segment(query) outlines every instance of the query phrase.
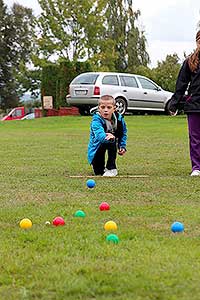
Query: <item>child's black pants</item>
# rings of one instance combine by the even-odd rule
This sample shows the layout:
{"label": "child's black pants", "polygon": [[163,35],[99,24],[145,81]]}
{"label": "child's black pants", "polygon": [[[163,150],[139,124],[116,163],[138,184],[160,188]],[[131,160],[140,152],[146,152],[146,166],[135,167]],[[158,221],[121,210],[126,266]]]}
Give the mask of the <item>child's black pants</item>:
{"label": "child's black pants", "polygon": [[92,163],[93,168],[95,175],[103,175],[105,171],[105,156],[107,150],[108,155],[108,159],[106,165],[107,170],[116,169],[116,165],[117,147],[116,142],[111,142],[113,143],[105,143],[101,144],[101,145],[97,151],[93,160]]}

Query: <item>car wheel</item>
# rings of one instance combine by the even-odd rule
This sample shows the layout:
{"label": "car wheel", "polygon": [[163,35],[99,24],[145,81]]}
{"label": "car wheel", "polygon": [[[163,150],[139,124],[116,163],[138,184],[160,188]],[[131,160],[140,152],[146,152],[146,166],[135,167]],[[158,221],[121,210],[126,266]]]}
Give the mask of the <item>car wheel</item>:
{"label": "car wheel", "polygon": [[170,100],[169,100],[166,105],[165,108],[165,113],[168,115],[170,115],[170,109],[169,111],[170,104]]}
{"label": "car wheel", "polygon": [[89,109],[88,109],[84,107],[80,107],[79,109],[79,113],[83,116],[86,116],[90,114],[90,113]]}
{"label": "car wheel", "polygon": [[125,99],[121,98],[117,98],[116,101],[116,109],[119,113],[123,115],[124,114],[125,114],[127,108],[127,104]]}

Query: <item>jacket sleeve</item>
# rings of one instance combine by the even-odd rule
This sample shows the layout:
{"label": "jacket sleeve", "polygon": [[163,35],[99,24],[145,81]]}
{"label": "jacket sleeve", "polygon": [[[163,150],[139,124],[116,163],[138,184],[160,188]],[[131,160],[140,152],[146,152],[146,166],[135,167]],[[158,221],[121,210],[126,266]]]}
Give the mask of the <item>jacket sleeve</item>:
{"label": "jacket sleeve", "polygon": [[173,112],[175,112],[178,108],[181,101],[184,95],[189,83],[191,80],[191,71],[188,64],[188,59],[186,59],[183,64],[178,75],[177,81],[176,84],[175,92],[172,96],[170,102],[169,110]]}
{"label": "jacket sleeve", "polygon": [[114,141],[104,139],[106,138],[106,134],[104,129],[102,121],[100,119],[96,119],[94,120],[93,120],[91,125],[91,129],[94,135],[96,140],[97,140],[101,143],[110,143]]}
{"label": "jacket sleeve", "polygon": [[118,147],[119,149],[122,148],[126,150],[127,136],[127,129],[126,124],[124,120],[124,118],[121,119],[122,125],[122,130],[123,128],[122,132],[122,136],[119,140],[118,143]]}

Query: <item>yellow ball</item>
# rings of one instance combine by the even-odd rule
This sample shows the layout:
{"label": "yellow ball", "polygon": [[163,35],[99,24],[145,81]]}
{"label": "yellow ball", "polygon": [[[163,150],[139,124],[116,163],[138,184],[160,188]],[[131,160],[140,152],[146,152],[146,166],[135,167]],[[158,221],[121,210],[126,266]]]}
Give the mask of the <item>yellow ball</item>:
{"label": "yellow ball", "polygon": [[106,231],[113,231],[117,230],[117,224],[113,221],[109,221],[105,223],[104,228]]}
{"label": "yellow ball", "polygon": [[19,225],[21,225],[19,226],[23,229],[27,229],[32,227],[32,221],[30,219],[26,218],[25,218],[21,220]]}

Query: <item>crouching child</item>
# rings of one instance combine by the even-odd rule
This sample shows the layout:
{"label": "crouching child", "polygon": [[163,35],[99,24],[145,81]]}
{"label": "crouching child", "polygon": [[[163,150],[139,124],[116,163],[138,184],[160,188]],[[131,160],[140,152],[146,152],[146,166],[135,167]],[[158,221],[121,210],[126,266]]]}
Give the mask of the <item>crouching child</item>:
{"label": "crouching child", "polygon": [[[93,117],[90,127],[90,138],[88,146],[88,162],[92,165],[95,175],[112,176],[116,176],[118,173],[116,163],[117,151],[120,156],[125,154],[126,150],[127,134],[127,130],[125,121],[123,116],[116,111],[116,105],[115,100],[112,96],[108,95],[104,95],[99,99],[98,108]],[[108,156],[106,164],[105,159],[106,151]]]}

